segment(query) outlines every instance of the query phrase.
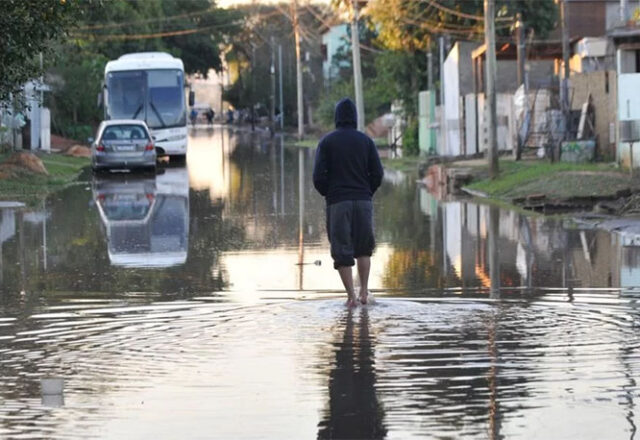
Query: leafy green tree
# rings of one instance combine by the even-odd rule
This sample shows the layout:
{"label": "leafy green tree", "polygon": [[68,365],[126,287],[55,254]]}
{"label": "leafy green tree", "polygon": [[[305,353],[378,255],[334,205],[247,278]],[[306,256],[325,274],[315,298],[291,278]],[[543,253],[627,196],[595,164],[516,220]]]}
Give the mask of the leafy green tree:
{"label": "leafy green tree", "polygon": [[[483,27],[483,0],[372,0],[367,10],[380,30],[380,39],[387,48],[410,51],[429,48],[434,36],[444,35],[461,39],[482,39]],[[538,37],[544,38],[556,25],[558,14],[557,7],[554,0],[496,0],[499,18],[514,17],[517,13],[521,13],[526,27],[533,30]],[[497,23],[497,32],[504,36],[510,34],[513,20],[502,20]]]}
{"label": "leafy green tree", "polygon": [[150,51],[166,51],[182,59],[187,73],[198,73],[206,77],[210,69],[221,70],[221,48],[239,30],[237,22],[241,14],[236,11],[219,9],[211,0],[148,0],[142,1],[111,0],[102,2],[81,3],[81,18],[70,32],[70,38],[57,47],[55,60],[49,68],[48,81],[54,86],[48,102],[52,109],[52,121],[55,132],[83,141],[91,131],[91,127],[101,119],[102,113],[97,107],[96,98],[102,84],[105,63],[126,53]]}
{"label": "leafy green tree", "polygon": [[46,58],[51,53],[52,47],[51,42],[63,34],[67,26],[76,19],[79,11],[76,2],[61,0],[3,0],[0,5],[2,10],[0,17],[0,63],[2,70],[0,77],[0,102],[7,100],[11,94],[18,92],[23,84],[30,79],[40,76],[41,72],[37,56],[41,52]]}

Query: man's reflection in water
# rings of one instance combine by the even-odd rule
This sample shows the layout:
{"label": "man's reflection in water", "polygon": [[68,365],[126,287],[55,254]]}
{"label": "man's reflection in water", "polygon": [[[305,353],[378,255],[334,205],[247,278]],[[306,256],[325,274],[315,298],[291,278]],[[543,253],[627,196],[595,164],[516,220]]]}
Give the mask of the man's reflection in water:
{"label": "man's reflection in water", "polygon": [[[355,310],[350,309],[346,312],[346,320],[343,339],[336,353],[335,364],[330,374],[329,381],[329,407],[319,425],[318,439],[372,439],[385,438],[387,431],[384,424],[384,413],[383,408],[377,398],[375,386],[376,378],[374,353],[372,339],[369,334],[369,322],[368,311],[365,306]],[[354,313],[359,315],[358,328],[354,329]]]}

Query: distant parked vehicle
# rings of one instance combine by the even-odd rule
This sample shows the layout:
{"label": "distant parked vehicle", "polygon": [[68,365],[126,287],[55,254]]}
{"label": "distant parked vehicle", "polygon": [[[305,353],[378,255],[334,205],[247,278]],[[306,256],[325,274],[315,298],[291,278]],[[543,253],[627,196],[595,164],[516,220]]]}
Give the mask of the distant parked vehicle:
{"label": "distant parked vehicle", "polygon": [[155,52],[144,52],[142,53],[129,53],[107,63],[105,67],[104,87],[99,97],[104,109],[104,119],[136,119],[145,121],[152,134],[157,140],[155,145],[159,156],[167,155],[180,161],[185,161],[188,140],[187,125],[187,104],[192,107],[195,102],[195,94],[191,91],[185,96],[184,66],[182,60],[167,53]]}
{"label": "distant parked vehicle", "polygon": [[93,170],[143,168],[155,171],[157,158],[153,139],[145,122],[138,120],[111,120],[100,123],[96,137],[91,146],[92,158],[92,166]]}

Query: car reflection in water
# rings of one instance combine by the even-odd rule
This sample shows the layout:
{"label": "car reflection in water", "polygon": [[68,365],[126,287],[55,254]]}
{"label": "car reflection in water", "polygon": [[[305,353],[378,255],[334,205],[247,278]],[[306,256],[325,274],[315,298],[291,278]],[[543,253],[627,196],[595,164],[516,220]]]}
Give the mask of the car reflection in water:
{"label": "car reflection in water", "polygon": [[104,227],[107,241],[109,258],[112,265],[126,267],[154,268],[175,266],[185,263],[187,258],[189,223],[189,197],[188,174],[185,167],[160,170],[156,176],[117,175],[111,176],[94,176],[93,185],[93,196]]}

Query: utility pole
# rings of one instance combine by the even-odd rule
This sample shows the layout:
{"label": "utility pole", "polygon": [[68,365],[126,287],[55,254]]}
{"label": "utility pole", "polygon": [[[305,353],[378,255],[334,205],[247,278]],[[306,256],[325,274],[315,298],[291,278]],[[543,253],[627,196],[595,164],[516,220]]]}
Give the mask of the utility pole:
{"label": "utility pole", "polygon": [[622,25],[626,24],[629,17],[628,14],[629,7],[628,6],[628,0],[620,0],[620,21]]}
{"label": "utility pole", "polygon": [[254,115],[255,101],[254,103],[255,95],[255,47],[252,43],[251,68],[251,97],[250,101],[251,105],[250,113],[251,125],[251,132],[255,131],[255,120]]}
{"label": "utility pole", "polygon": [[517,78],[518,86],[521,86],[525,84],[525,61],[526,63],[525,48],[524,27],[522,21],[521,13],[517,13],[516,18],[515,28],[517,49]]}
{"label": "utility pole", "polygon": [[486,75],[485,88],[486,118],[488,134],[488,146],[487,144],[488,156],[489,174],[491,179],[497,178],[499,173],[496,124],[497,120],[496,109],[496,91],[495,87],[496,77],[495,27],[495,0],[484,0],[485,33],[486,59]]}
{"label": "utility pole", "polygon": [[280,115],[280,129],[283,130],[284,126],[284,113],[283,90],[283,80],[282,57],[282,46],[280,43],[278,46],[278,60],[279,82],[279,93]]}
{"label": "utility pole", "polygon": [[296,53],[297,88],[297,101],[298,123],[298,137],[301,141],[304,135],[304,112],[303,91],[302,62],[301,57],[299,24],[297,6],[296,0],[292,0],[292,12],[294,32],[295,39]]}
{"label": "utility pole", "polygon": [[276,93],[275,70],[275,50],[274,39],[271,35],[270,42],[271,58],[270,73],[271,85],[270,120],[270,132],[272,138],[275,133],[275,109]]}
{"label": "utility pole", "polygon": [[357,129],[364,132],[365,126],[364,104],[360,52],[360,47],[358,23],[358,9],[357,0],[352,0],[351,40],[353,63],[353,70],[355,91],[357,118]]}
{"label": "utility pole", "polygon": [[427,76],[428,90],[433,93],[433,58],[433,54],[431,48],[431,42],[430,40],[429,45],[427,51]]}
{"label": "utility pole", "polygon": [[[560,9],[562,24],[562,44],[563,66],[563,75],[561,83],[561,105],[565,123],[565,134],[569,131],[570,114],[569,91],[568,83],[570,75],[570,66],[569,62],[570,52],[570,41],[569,22],[568,18],[569,12],[568,0],[562,0],[560,4],[561,8]],[[555,153],[552,158],[552,160],[559,159],[559,153],[560,149],[558,145]]]}

